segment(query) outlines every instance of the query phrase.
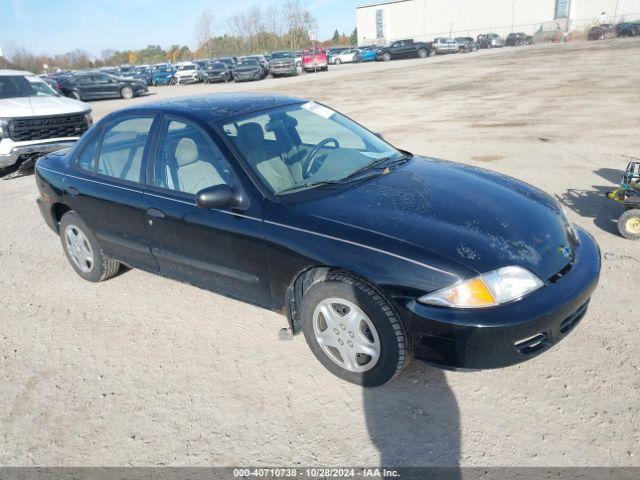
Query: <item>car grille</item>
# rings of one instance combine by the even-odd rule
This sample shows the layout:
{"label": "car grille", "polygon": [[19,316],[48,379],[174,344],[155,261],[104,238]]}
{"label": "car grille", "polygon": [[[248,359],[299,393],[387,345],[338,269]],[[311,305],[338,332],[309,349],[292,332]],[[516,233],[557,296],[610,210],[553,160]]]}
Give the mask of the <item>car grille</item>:
{"label": "car grille", "polygon": [[43,140],[48,139],[68,137],[77,137],[82,135],[88,128],[84,114],[75,114],[72,115],[15,119],[11,120],[9,127],[9,138],[15,141]]}

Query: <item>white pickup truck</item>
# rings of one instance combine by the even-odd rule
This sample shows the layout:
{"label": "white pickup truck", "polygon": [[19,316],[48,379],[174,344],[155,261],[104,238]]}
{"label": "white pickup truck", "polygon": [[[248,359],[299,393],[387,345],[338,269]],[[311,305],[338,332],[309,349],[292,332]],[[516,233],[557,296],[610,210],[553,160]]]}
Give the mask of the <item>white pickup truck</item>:
{"label": "white pickup truck", "polygon": [[32,166],[37,158],[41,155],[72,146],[75,142],[92,124],[91,108],[88,104],[58,95],[44,80],[29,72],[10,70],[0,70],[0,173],[18,165],[21,169]]}

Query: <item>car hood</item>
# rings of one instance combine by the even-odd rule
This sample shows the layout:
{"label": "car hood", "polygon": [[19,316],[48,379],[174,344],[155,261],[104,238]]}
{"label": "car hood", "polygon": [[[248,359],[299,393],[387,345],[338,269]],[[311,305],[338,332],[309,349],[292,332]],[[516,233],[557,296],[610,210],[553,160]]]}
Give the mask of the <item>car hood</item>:
{"label": "car hood", "polygon": [[475,167],[440,160],[414,157],[410,161],[387,174],[343,190],[338,193],[295,204],[291,207],[315,218],[314,222],[324,222],[336,224],[351,231],[351,237],[363,238],[361,234],[366,231],[366,237],[396,254],[417,256],[416,260],[429,264],[429,258],[447,259],[452,266],[457,265],[482,273],[510,265],[518,265],[528,269],[544,281],[553,276],[571,262],[576,244],[575,236],[557,202],[547,194],[528,184],[505,175]]}
{"label": "car hood", "polygon": [[91,111],[90,106],[85,103],[65,97],[51,97],[23,97],[4,99],[0,99],[0,118],[12,118],[38,116],[63,115],[67,114],[87,112]]}

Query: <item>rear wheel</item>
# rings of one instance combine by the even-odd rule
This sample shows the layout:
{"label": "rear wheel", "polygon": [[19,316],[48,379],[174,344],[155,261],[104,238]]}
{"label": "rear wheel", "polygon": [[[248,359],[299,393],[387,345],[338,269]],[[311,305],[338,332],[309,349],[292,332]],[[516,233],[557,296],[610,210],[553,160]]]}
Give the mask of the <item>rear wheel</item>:
{"label": "rear wheel", "polygon": [[330,273],[316,281],[304,294],[302,301],[302,316],[303,330],[307,343],[318,360],[335,375],[350,382],[365,386],[377,386],[386,383],[402,370],[408,362],[408,339],[400,319],[391,304],[371,285],[350,275],[343,273]]}
{"label": "rear wheel", "polygon": [[391,54],[387,52],[384,52],[382,56],[382,60],[386,62],[391,60]]}
{"label": "rear wheel", "polygon": [[426,58],[428,55],[428,53],[426,49],[422,48],[418,50],[418,57],[421,58]]}
{"label": "rear wheel", "polygon": [[82,101],[82,97],[79,92],[73,91],[72,91],[69,96],[74,99],[80,101]]}
{"label": "rear wheel", "polygon": [[633,240],[637,240],[640,239],[640,209],[630,209],[623,213],[618,220],[618,228],[621,235],[625,238]]}
{"label": "rear wheel", "polygon": [[134,94],[133,89],[130,87],[126,86],[121,89],[121,97],[124,99],[129,99],[133,98]]}
{"label": "rear wheel", "polygon": [[62,244],[66,257],[76,272],[84,279],[93,282],[99,282],[113,277],[120,270],[120,263],[105,256],[95,236],[83,220],[75,212],[71,211],[64,214],[60,222],[59,231]]}

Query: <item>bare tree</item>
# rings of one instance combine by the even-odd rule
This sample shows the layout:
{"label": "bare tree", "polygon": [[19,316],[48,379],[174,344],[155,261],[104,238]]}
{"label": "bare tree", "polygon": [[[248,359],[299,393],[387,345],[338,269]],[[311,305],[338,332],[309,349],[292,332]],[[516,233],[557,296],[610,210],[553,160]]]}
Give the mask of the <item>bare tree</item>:
{"label": "bare tree", "polygon": [[283,16],[285,23],[290,48],[296,50],[309,43],[311,38],[315,37],[316,32],[318,27],[316,19],[312,16],[310,12],[301,6],[299,0],[287,0],[283,6]]}
{"label": "bare tree", "polygon": [[214,17],[210,10],[206,9],[201,13],[196,22],[195,30],[195,34],[198,44],[198,50],[204,54],[207,58],[211,58],[215,55],[214,32]]}

